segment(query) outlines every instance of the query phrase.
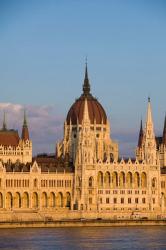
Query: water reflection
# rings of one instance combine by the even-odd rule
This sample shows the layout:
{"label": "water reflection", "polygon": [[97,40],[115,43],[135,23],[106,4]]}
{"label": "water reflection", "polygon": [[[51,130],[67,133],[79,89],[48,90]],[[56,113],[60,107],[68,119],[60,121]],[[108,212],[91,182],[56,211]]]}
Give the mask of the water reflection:
{"label": "water reflection", "polygon": [[136,249],[161,249],[166,250],[166,239],[165,235],[166,229],[165,227],[159,227],[155,226],[153,227],[112,227],[85,228],[72,228],[36,229],[0,229],[0,249],[7,250],[45,250],[43,249],[51,250],[62,249],[66,250],[71,249],[75,250],[78,249],[86,249],[90,250],[93,249],[97,250],[106,249],[112,250],[123,249],[131,250]]}

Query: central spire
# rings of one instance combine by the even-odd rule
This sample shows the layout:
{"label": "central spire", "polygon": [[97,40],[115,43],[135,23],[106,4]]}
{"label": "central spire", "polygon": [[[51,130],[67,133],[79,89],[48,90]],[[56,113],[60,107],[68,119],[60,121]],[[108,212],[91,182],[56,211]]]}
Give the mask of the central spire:
{"label": "central spire", "polygon": [[90,92],[90,85],[88,77],[87,61],[87,58],[86,60],[85,75],[83,87],[83,91],[84,95],[86,95],[87,96]]}

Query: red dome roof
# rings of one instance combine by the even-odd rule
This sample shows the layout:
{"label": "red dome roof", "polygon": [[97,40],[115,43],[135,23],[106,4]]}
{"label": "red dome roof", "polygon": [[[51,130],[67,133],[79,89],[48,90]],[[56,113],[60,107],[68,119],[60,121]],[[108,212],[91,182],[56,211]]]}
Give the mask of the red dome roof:
{"label": "red dome roof", "polygon": [[85,99],[87,99],[88,111],[91,124],[94,124],[94,121],[96,121],[96,124],[106,124],[107,122],[107,117],[105,112],[102,106],[97,100],[97,99],[93,97],[90,93],[90,85],[88,77],[87,63],[86,62],[85,75],[83,87],[83,93],[80,97],[80,98],[75,101],[75,102],[71,107],[67,115],[66,121],[69,126],[70,122],[70,120],[72,125],[76,125],[78,119],[79,124],[82,124],[83,116],[84,113]]}
{"label": "red dome roof", "polygon": [[76,125],[77,123],[77,118],[80,125],[81,124],[83,119],[84,109],[85,102],[85,98],[87,98],[87,100],[89,116],[91,123],[92,124],[94,124],[94,121],[96,121],[96,124],[102,124],[102,121],[105,125],[107,121],[107,117],[105,112],[102,106],[93,96],[89,94],[90,95],[83,95],[78,99],[75,102],[71,107],[67,115],[67,119],[66,119],[68,126],[70,123],[70,119],[72,125]]}

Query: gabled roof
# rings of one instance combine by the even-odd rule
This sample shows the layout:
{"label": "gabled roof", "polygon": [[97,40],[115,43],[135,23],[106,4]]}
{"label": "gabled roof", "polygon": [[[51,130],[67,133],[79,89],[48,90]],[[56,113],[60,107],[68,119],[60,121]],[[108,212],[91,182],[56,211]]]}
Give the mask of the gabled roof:
{"label": "gabled roof", "polygon": [[16,130],[2,130],[4,129],[0,130],[0,145],[6,146],[10,146],[17,147],[19,143],[20,138],[19,137],[18,131]]}

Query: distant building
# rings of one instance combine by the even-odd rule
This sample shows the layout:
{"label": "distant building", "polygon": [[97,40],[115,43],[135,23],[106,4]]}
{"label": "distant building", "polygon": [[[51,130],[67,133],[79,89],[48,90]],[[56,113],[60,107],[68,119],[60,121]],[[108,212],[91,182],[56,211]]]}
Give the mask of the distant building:
{"label": "distant building", "polygon": [[119,159],[118,143],[111,138],[110,133],[110,125],[106,114],[102,106],[96,98],[91,94],[87,66],[86,64],[82,95],[74,103],[69,110],[64,125],[64,135],[63,140],[56,145],[56,155],[41,155],[37,156],[32,159],[32,143],[29,138],[26,116],[24,120],[21,140],[17,131],[11,130],[7,130],[5,120],[0,135],[0,210],[0,220],[4,215],[4,210],[6,218],[14,215],[25,220],[33,220],[50,217],[54,219],[69,218],[79,218],[82,216],[85,218],[134,218],[135,215],[144,218],[160,218],[166,216],[166,119],[162,137],[156,138],[154,133],[154,129],[150,99],[148,99],[148,105],[146,122],[144,131],[141,120],[141,125],[135,159]]}
{"label": "distant building", "polygon": [[14,163],[19,162],[24,164],[32,162],[32,143],[29,137],[29,133],[26,118],[25,111],[24,114],[24,120],[22,128],[22,134],[21,138],[20,138],[17,130],[9,129],[7,129],[7,125],[5,119],[5,112],[4,115],[4,119],[2,128],[0,131],[0,161],[1,159],[3,163]]}

